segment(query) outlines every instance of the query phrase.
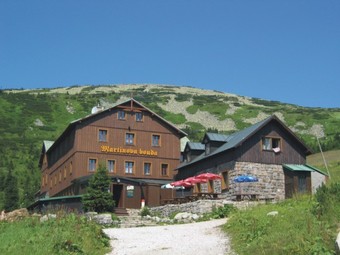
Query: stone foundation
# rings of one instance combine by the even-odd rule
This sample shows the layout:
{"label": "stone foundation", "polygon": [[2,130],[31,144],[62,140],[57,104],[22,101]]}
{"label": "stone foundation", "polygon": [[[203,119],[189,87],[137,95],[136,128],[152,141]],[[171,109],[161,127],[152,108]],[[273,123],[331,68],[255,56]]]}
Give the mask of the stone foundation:
{"label": "stone foundation", "polygon": [[[232,195],[243,193],[253,193],[259,194],[259,199],[262,200],[270,199],[273,200],[281,200],[285,199],[285,186],[284,173],[282,165],[269,164],[265,164],[246,162],[236,162],[233,170],[230,170],[229,175],[229,194]],[[257,177],[259,181],[251,183],[236,183],[232,180],[239,175],[251,175]]]}

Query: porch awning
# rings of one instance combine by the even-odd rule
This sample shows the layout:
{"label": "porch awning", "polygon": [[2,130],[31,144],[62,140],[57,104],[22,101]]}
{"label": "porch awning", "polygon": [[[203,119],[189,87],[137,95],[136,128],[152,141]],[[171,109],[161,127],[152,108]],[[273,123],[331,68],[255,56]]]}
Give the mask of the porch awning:
{"label": "porch awning", "polygon": [[305,164],[283,164],[284,169],[291,171],[304,171],[313,172],[315,171],[320,173],[324,175],[328,175],[321,170],[309,165]]}

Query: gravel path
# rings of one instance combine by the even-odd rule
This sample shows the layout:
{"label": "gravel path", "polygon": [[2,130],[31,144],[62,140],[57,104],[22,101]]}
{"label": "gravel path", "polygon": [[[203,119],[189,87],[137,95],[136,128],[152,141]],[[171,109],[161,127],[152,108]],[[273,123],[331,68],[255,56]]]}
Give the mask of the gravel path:
{"label": "gravel path", "polygon": [[105,229],[104,231],[111,239],[111,246],[114,248],[110,255],[122,255],[126,254],[133,255],[154,255],[158,254],[165,255],[181,254],[208,255],[218,255],[233,254],[230,250],[228,237],[220,230],[220,226],[226,223],[226,219],[221,219],[196,223],[172,225],[148,227],[128,228],[119,228]]}

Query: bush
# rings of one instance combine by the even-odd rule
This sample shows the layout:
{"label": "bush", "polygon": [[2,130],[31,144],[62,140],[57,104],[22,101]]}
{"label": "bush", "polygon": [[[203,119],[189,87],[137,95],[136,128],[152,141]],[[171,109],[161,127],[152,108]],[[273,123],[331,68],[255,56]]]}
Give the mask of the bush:
{"label": "bush", "polygon": [[233,205],[229,204],[225,204],[224,206],[216,207],[214,207],[211,213],[211,218],[216,219],[220,218],[224,218],[228,217],[231,213],[236,211],[236,209]]}
{"label": "bush", "polygon": [[141,213],[140,213],[142,217],[144,217],[148,215],[152,215],[151,214],[149,207],[145,206],[141,209]]}
{"label": "bush", "polygon": [[108,191],[110,183],[110,179],[107,173],[107,170],[104,165],[101,164],[94,175],[91,178],[89,182],[89,186],[87,189],[87,194],[85,194],[82,200],[84,207],[85,211],[94,211],[99,213],[106,212],[112,212],[114,206],[114,202],[111,195]]}

